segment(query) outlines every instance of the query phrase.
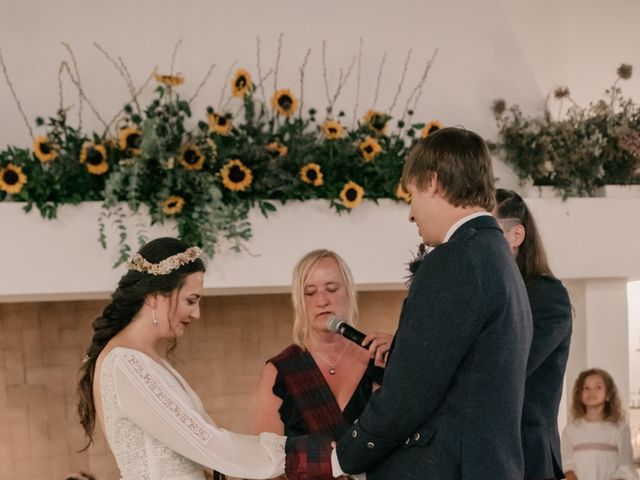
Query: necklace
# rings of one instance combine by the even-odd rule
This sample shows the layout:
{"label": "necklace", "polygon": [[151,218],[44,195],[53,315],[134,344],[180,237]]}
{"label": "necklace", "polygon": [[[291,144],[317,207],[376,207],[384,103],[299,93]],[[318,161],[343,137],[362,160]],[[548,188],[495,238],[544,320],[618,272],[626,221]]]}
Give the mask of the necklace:
{"label": "necklace", "polygon": [[345,343],[343,350],[340,355],[334,363],[330,362],[327,358],[322,355],[316,350],[315,349],[315,354],[329,366],[328,370],[329,374],[334,375],[336,374],[336,368],[338,364],[344,355],[348,346],[348,343]]}

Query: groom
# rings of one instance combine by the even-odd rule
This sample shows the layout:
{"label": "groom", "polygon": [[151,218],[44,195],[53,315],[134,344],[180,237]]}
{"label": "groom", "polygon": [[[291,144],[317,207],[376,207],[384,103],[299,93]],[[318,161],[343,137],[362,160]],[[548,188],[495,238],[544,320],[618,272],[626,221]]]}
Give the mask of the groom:
{"label": "groom", "polygon": [[[514,480],[523,478],[524,472],[520,427],[527,359],[532,336],[531,313],[523,281],[498,225],[489,213],[494,207],[493,171],[485,142],[476,133],[456,128],[444,128],[419,141],[406,159],[402,181],[411,196],[410,221],[415,223],[425,245],[434,248],[423,260],[412,279],[386,368],[383,385],[372,396],[365,411],[338,442],[331,458],[333,474],[366,472],[368,480],[397,479],[435,479]],[[288,478],[306,479],[305,467],[287,458]],[[310,449],[309,457],[318,460],[318,449]]]}

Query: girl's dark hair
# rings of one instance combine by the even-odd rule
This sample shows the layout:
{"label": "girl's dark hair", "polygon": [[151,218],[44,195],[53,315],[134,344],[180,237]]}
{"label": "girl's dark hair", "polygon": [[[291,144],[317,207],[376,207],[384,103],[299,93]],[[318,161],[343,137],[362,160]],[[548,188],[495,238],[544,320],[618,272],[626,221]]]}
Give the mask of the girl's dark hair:
{"label": "girl's dark hair", "polygon": [[515,220],[525,228],[525,238],[518,250],[516,261],[523,278],[527,284],[536,277],[541,276],[555,277],[550,269],[542,240],[539,234],[535,221],[522,197],[515,192],[503,189],[496,189],[496,215],[499,220]]}
{"label": "girl's dark hair", "polygon": [[[92,445],[96,414],[93,392],[94,375],[97,358],[106,345],[113,337],[127,326],[142,307],[147,295],[156,293],[167,294],[181,287],[187,276],[193,273],[206,271],[203,262],[199,258],[165,275],[154,275],[130,269],[120,280],[116,289],[111,296],[111,303],[104,308],[103,313],[92,322],[94,332],[84,362],[79,371],[78,396],[79,394],[78,411],[80,421],[89,440],[83,451]],[[150,263],[156,263],[187,250],[188,246],[176,238],[164,237],[153,240],[141,248],[138,253]]]}
{"label": "girl's dark hair", "polygon": [[618,390],[612,377],[607,371],[597,368],[591,368],[580,373],[574,385],[571,411],[574,421],[586,415],[586,408],[582,401],[582,392],[587,377],[596,375],[601,377],[605,385],[606,395],[606,399],[603,411],[603,420],[614,423],[616,423],[624,418],[624,412],[622,408]]}

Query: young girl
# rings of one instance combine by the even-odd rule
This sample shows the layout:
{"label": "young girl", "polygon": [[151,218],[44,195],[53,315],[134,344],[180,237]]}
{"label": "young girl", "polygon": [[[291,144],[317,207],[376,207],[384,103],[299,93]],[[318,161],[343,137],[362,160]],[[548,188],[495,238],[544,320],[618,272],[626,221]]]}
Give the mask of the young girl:
{"label": "young girl", "polygon": [[635,480],[639,478],[633,464],[630,430],[623,418],[623,412],[615,383],[610,375],[604,370],[593,368],[580,373],[574,386],[572,408],[573,421],[565,427],[562,436],[562,453],[563,467],[567,480]]}

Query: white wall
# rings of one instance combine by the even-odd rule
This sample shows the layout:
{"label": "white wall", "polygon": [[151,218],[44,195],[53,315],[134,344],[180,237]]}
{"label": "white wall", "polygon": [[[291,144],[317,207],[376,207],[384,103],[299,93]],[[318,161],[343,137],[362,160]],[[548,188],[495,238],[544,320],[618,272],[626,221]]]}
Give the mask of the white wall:
{"label": "white wall", "polygon": [[[288,203],[267,219],[254,209],[250,216],[255,238],[246,244],[249,252],[234,253],[223,244],[219,253],[210,263],[205,282],[208,293],[221,294],[287,290],[293,265],[306,252],[315,248],[332,248],[345,257],[360,288],[402,288],[407,263],[420,240],[414,224],[408,223],[408,205],[385,200],[379,206],[367,200],[350,214],[337,215],[322,201]],[[80,206],[61,207],[57,221],[43,221],[37,212],[25,214],[18,203],[0,203],[3,232],[0,236],[0,251],[8,253],[3,259],[0,281],[0,301],[15,301],[27,298],[81,298],[91,296],[103,297],[112,290],[123,270],[110,268],[117,256],[113,240],[108,250],[101,249],[97,242],[99,202],[88,202]],[[636,222],[621,222],[620,218],[633,219],[640,210],[640,199],[594,198],[570,199],[564,202],[557,198],[529,198],[529,203],[545,242],[552,267],[558,278],[605,280],[612,278],[640,278],[640,225]],[[174,233],[170,224],[162,228],[152,228],[149,237]],[[626,282],[620,292],[626,296]]]}
{"label": "white wall", "polygon": [[[640,281],[636,281],[628,283],[628,307],[629,329],[629,373],[630,381],[629,386],[631,395],[631,399],[634,407],[640,409]],[[638,423],[640,427],[640,418]]]}
{"label": "white wall", "polygon": [[[321,42],[326,39],[329,82],[335,88],[340,68],[345,68],[358,50],[358,39],[363,38],[364,48],[359,117],[372,103],[377,70],[383,51],[388,52],[378,104],[383,109],[391,105],[407,50],[413,48],[413,60],[407,73],[407,82],[399,99],[401,107],[419,76],[424,62],[437,47],[440,53],[430,75],[415,119],[439,119],[449,125],[463,125],[489,137],[495,135],[495,125],[488,106],[497,96],[521,105],[530,113],[540,109],[547,91],[557,84],[568,84],[578,102],[584,104],[600,95],[615,78],[614,69],[623,61],[640,66],[636,22],[640,15],[640,3],[634,0],[515,1],[499,0],[440,2],[432,0],[365,0],[308,2],[296,0],[225,2],[217,0],[191,0],[180,2],[164,0],[111,1],[83,0],[1,0],[0,5],[0,45],[14,85],[28,117],[52,115],[58,104],[57,74],[60,61],[69,57],[59,41],[69,42],[76,54],[85,91],[103,117],[110,118],[128,98],[126,86],[110,63],[91,45],[94,41],[125,61],[136,84],[141,84],[156,65],[162,73],[169,70],[173,48],[178,39],[184,39],[176,59],[176,70],[187,76],[187,83],[181,89],[187,97],[192,93],[212,62],[219,65],[194,106],[194,113],[201,116],[207,103],[216,105],[228,66],[234,61],[256,74],[256,35],[262,38],[263,72],[274,65],[278,34],[285,33],[278,85],[298,89],[298,70],[307,47],[312,49],[305,85],[306,105],[322,109],[326,104],[321,71]],[[29,137],[4,81],[0,85],[0,147],[9,144],[28,146]],[[352,113],[356,85],[354,74],[336,107]],[[640,95],[639,75],[624,84],[625,93]],[[65,80],[65,94],[68,104],[78,104],[69,81]],[[97,128],[99,123],[85,106],[84,125]],[[267,81],[267,93],[274,85]]]}

